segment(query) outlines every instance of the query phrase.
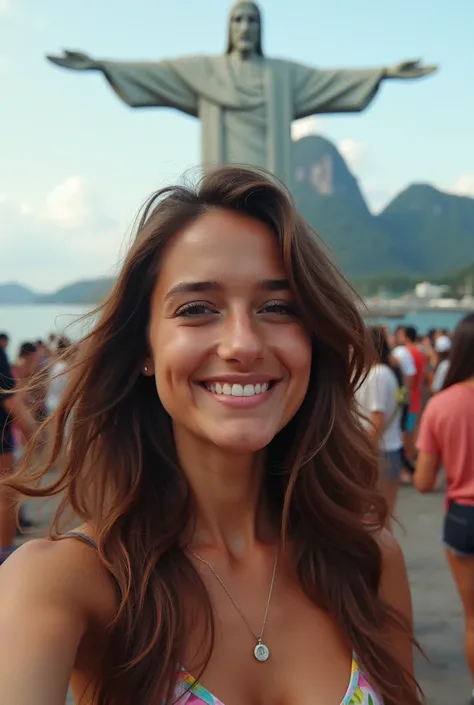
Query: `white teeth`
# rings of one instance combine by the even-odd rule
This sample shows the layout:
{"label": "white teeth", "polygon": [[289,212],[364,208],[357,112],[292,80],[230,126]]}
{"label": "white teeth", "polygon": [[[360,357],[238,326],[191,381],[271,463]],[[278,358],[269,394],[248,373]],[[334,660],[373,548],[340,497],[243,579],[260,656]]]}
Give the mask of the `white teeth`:
{"label": "white teeth", "polygon": [[258,383],[254,385],[250,384],[243,385],[234,383],[232,385],[228,383],[221,384],[219,383],[212,383],[208,384],[206,383],[205,385],[208,391],[218,395],[222,394],[228,396],[242,397],[243,396],[248,397],[264,393],[269,389],[269,384],[267,383],[260,384]]}

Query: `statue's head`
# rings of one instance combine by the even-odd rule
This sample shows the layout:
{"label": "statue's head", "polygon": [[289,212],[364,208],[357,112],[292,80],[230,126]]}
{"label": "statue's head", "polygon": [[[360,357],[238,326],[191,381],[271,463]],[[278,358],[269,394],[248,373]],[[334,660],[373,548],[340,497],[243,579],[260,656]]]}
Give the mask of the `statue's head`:
{"label": "statue's head", "polygon": [[262,22],[261,11],[256,3],[249,0],[238,0],[230,10],[228,40],[226,55],[235,52],[245,57],[254,55],[263,56],[262,45]]}

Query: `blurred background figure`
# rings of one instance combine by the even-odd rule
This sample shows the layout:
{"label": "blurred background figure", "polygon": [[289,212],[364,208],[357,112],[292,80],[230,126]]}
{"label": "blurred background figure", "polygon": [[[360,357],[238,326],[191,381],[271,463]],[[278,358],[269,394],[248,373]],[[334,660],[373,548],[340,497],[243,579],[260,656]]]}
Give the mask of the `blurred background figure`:
{"label": "blurred background figure", "polygon": [[450,338],[446,335],[441,335],[436,340],[434,346],[436,357],[433,379],[432,378],[431,389],[432,394],[439,392],[443,387],[450,364],[449,360],[452,343]]}
{"label": "blurred background figure", "polygon": [[56,346],[56,354],[59,356],[50,369],[49,374],[48,387],[46,397],[46,410],[48,415],[55,411],[61,399],[68,380],[67,369],[68,363],[63,354],[70,348],[72,342],[67,338],[62,336],[57,339]]}
{"label": "blurred background figure", "polygon": [[[27,383],[39,371],[39,354],[36,345],[31,342],[24,342],[20,346],[15,364],[12,367],[12,371],[16,384],[21,383]],[[19,396],[19,401],[27,408],[34,420],[40,418],[41,400],[41,394],[25,391]],[[12,423],[12,429],[14,444],[14,459],[16,465],[22,460],[24,446],[27,440],[21,432],[21,426],[17,423]],[[20,506],[18,521],[18,527],[21,532],[34,526],[33,520],[29,517],[25,503]]]}
{"label": "blurred background figure", "polygon": [[378,446],[380,461],[380,472],[379,487],[387,500],[389,507],[389,521],[394,511],[401,474],[403,467],[402,450],[403,444],[401,424],[404,389],[403,377],[399,369],[391,363],[391,353],[384,329],[380,327],[373,327],[369,329],[377,355],[376,360],[368,375],[356,393],[356,399],[363,418],[363,423]]}
{"label": "blurred background figure", "polygon": [[40,358],[36,345],[31,342],[25,342],[20,345],[16,361],[13,367],[13,371],[16,379],[19,381],[23,381],[29,379],[38,371]]}
{"label": "blurred background figure", "polygon": [[[442,465],[445,470],[447,483],[446,492],[446,510],[443,539],[449,564],[463,605],[465,618],[465,646],[467,662],[474,682],[474,314],[469,314],[459,323],[454,335],[450,361],[443,387],[428,403],[422,417],[417,447],[419,451],[414,479],[415,487],[422,492],[429,492],[435,489],[438,470]],[[435,345],[442,341],[444,336],[438,336]],[[474,704],[474,692],[470,703]],[[445,341],[441,348],[448,346]]]}
{"label": "blurred background figure", "polygon": [[[13,371],[6,354],[6,349],[8,342],[8,336],[4,333],[0,338],[0,476],[10,475],[14,468],[15,456],[15,440],[14,427],[16,428],[20,437],[27,439],[32,435],[35,425],[29,410],[22,400],[21,395],[13,394],[16,384]],[[0,486],[0,565],[6,560],[14,549],[14,541],[17,525],[17,494],[5,486]]]}
{"label": "blurred background figure", "polygon": [[50,352],[53,353],[56,351],[58,338],[57,334],[53,333],[52,333],[48,335],[48,340],[47,345]]}
{"label": "blurred background figure", "polygon": [[44,367],[49,361],[51,357],[51,352],[49,348],[42,339],[35,340],[35,345],[38,352],[39,360],[39,366]]}

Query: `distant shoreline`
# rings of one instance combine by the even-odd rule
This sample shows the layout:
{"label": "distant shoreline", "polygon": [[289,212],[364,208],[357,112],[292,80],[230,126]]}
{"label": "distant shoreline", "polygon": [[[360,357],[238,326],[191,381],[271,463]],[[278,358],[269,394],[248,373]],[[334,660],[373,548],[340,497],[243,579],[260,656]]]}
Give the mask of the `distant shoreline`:
{"label": "distant shoreline", "polygon": [[62,306],[83,307],[88,307],[92,308],[100,304],[102,302],[69,302],[58,300],[53,301],[43,302],[42,301],[34,302],[36,301],[28,302],[0,302],[0,307],[24,307],[39,306],[37,307],[46,306]]}
{"label": "distant shoreline", "polygon": [[362,315],[367,318],[383,317],[386,318],[400,318],[415,313],[441,312],[466,314],[474,312],[474,307],[470,306],[415,306],[411,305],[411,306],[395,308],[389,307],[377,307],[367,308],[367,311],[361,310]]}

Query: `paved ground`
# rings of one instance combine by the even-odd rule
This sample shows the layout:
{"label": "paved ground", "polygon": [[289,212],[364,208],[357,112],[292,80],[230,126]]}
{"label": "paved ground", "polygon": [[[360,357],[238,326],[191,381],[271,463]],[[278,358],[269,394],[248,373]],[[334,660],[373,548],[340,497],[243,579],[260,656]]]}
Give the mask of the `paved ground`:
{"label": "paved ground", "polygon": [[[412,590],[417,635],[429,659],[417,658],[417,676],[430,705],[452,705],[466,702],[470,693],[470,682],[463,654],[463,634],[460,604],[447,568],[440,540],[443,509],[442,493],[422,497],[409,488],[402,488],[398,508],[398,518],[402,526],[396,528],[396,534],[404,548]],[[30,513],[42,521],[48,521],[53,505],[43,503],[31,504]],[[69,698],[68,705],[73,705],[73,701]]]}
{"label": "paved ground", "polygon": [[461,607],[445,559],[440,539],[442,527],[443,498],[441,493],[422,496],[407,488],[402,488],[398,508],[398,518],[403,527],[395,530],[404,550],[411,584],[417,636],[428,657],[428,662],[421,658],[417,659],[417,676],[430,705],[451,705],[467,702],[472,687],[465,662],[463,651],[463,632]]}

